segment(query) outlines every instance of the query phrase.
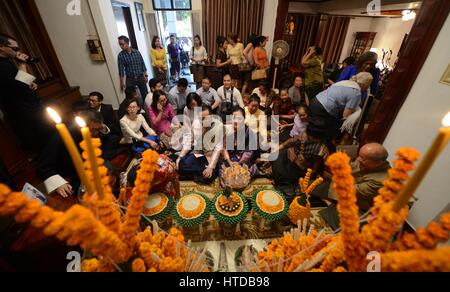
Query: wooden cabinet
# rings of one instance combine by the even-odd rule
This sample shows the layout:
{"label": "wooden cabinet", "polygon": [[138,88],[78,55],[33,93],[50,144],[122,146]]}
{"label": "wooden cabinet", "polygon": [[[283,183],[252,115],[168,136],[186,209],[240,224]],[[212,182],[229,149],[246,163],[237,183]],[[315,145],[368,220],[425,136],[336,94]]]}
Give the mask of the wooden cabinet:
{"label": "wooden cabinet", "polygon": [[351,56],[357,58],[364,53],[369,51],[372,47],[375,38],[377,34],[376,32],[357,32],[356,35],[355,41],[352,48],[351,52]]}

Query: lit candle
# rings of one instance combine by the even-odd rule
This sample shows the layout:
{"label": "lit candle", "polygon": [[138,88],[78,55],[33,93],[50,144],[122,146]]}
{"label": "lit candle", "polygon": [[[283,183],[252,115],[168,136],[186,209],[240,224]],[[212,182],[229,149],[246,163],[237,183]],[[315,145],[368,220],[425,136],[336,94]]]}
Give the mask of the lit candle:
{"label": "lit candle", "polygon": [[80,126],[82,135],[87,149],[89,161],[91,166],[91,170],[93,175],[95,186],[97,193],[100,199],[104,199],[104,194],[103,185],[101,181],[101,177],[99,172],[99,168],[95,151],[90,130],[83,119],[79,117],[76,117],[76,123]]}
{"label": "lit candle", "polygon": [[85,187],[88,194],[94,194],[94,189],[90,183],[87,177],[84,167],[83,162],[77,147],[69,131],[66,126],[62,122],[61,118],[56,111],[51,108],[47,108],[47,112],[56,124],[56,128],[60,135],[70,155],[76,170],[81,182]]}
{"label": "lit candle", "polygon": [[398,212],[400,210],[406,205],[413,196],[415,192],[433,164],[437,158],[444,149],[448,143],[450,139],[450,111],[445,117],[442,122],[443,127],[440,129],[439,133],[434,142],[419,166],[403,190],[399,195],[395,203],[394,207],[394,211]]}

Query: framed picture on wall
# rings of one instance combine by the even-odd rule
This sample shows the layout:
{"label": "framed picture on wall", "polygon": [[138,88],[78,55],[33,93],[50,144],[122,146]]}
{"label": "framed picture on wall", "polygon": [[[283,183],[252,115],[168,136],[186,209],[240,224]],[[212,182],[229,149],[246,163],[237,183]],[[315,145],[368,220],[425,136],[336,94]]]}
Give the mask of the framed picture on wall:
{"label": "framed picture on wall", "polygon": [[140,31],[144,31],[146,30],[144,17],[143,6],[143,5],[144,4],[135,2],[136,13],[138,21]]}
{"label": "framed picture on wall", "polygon": [[101,62],[106,61],[101,43],[99,39],[90,39],[92,40],[88,40],[87,42],[89,49],[91,58],[93,61],[97,61]]}

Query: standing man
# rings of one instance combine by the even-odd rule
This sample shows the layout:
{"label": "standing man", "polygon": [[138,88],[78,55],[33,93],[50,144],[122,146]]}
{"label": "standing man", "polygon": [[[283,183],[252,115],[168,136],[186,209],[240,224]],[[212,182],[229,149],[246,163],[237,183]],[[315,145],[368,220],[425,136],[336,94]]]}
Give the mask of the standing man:
{"label": "standing man", "polygon": [[302,59],[302,65],[305,69],[304,74],[304,79],[305,91],[310,102],[321,92],[323,91],[324,85],[324,79],[322,67],[322,49],[318,47],[310,47],[305,55]]}
{"label": "standing man", "polygon": [[39,152],[44,147],[46,142],[51,136],[54,128],[47,122],[47,116],[42,106],[41,101],[36,92],[38,87],[34,82],[36,78],[28,72],[27,64],[30,58],[27,54],[22,53],[18,43],[13,37],[2,34],[0,34],[0,87],[2,92],[0,95],[0,108],[4,115],[5,119],[11,127],[13,131],[17,136],[23,149]]}
{"label": "standing man", "polygon": [[181,70],[180,61],[180,54],[182,50],[180,46],[176,41],[176,36],[171,34],[170,39],[170,43],[168,46],[168,51],[170,59],[170,61],[171,69],[170,67],[171,79],[174,81],[179,79],[180,77]]}
{"label": "standing man", "polygon": [[142,56],[138,50],[134,49],[130,46],[130,41],[128,37],[124,36],[121,36],[117,39],[119,40],[119,44],[122,50],[118,56],[118,61],[120,80],[121,91],[124,92],[125,88],[134,87],[138,86],[140,93],[141,97],[139,100],[141,108],[144,104],[143,99],[147,96],[148,92],[147,86],[148,78],[147,69]]}

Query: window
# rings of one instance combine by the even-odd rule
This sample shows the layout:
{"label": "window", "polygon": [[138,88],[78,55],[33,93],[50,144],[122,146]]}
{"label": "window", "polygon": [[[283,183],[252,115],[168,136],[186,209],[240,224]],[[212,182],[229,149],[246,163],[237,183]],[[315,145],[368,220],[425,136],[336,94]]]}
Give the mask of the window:
{"label": "window", "polygon": [[154,10],[192,10],[192,5],[191,0],[153,0],[153,6]]}

